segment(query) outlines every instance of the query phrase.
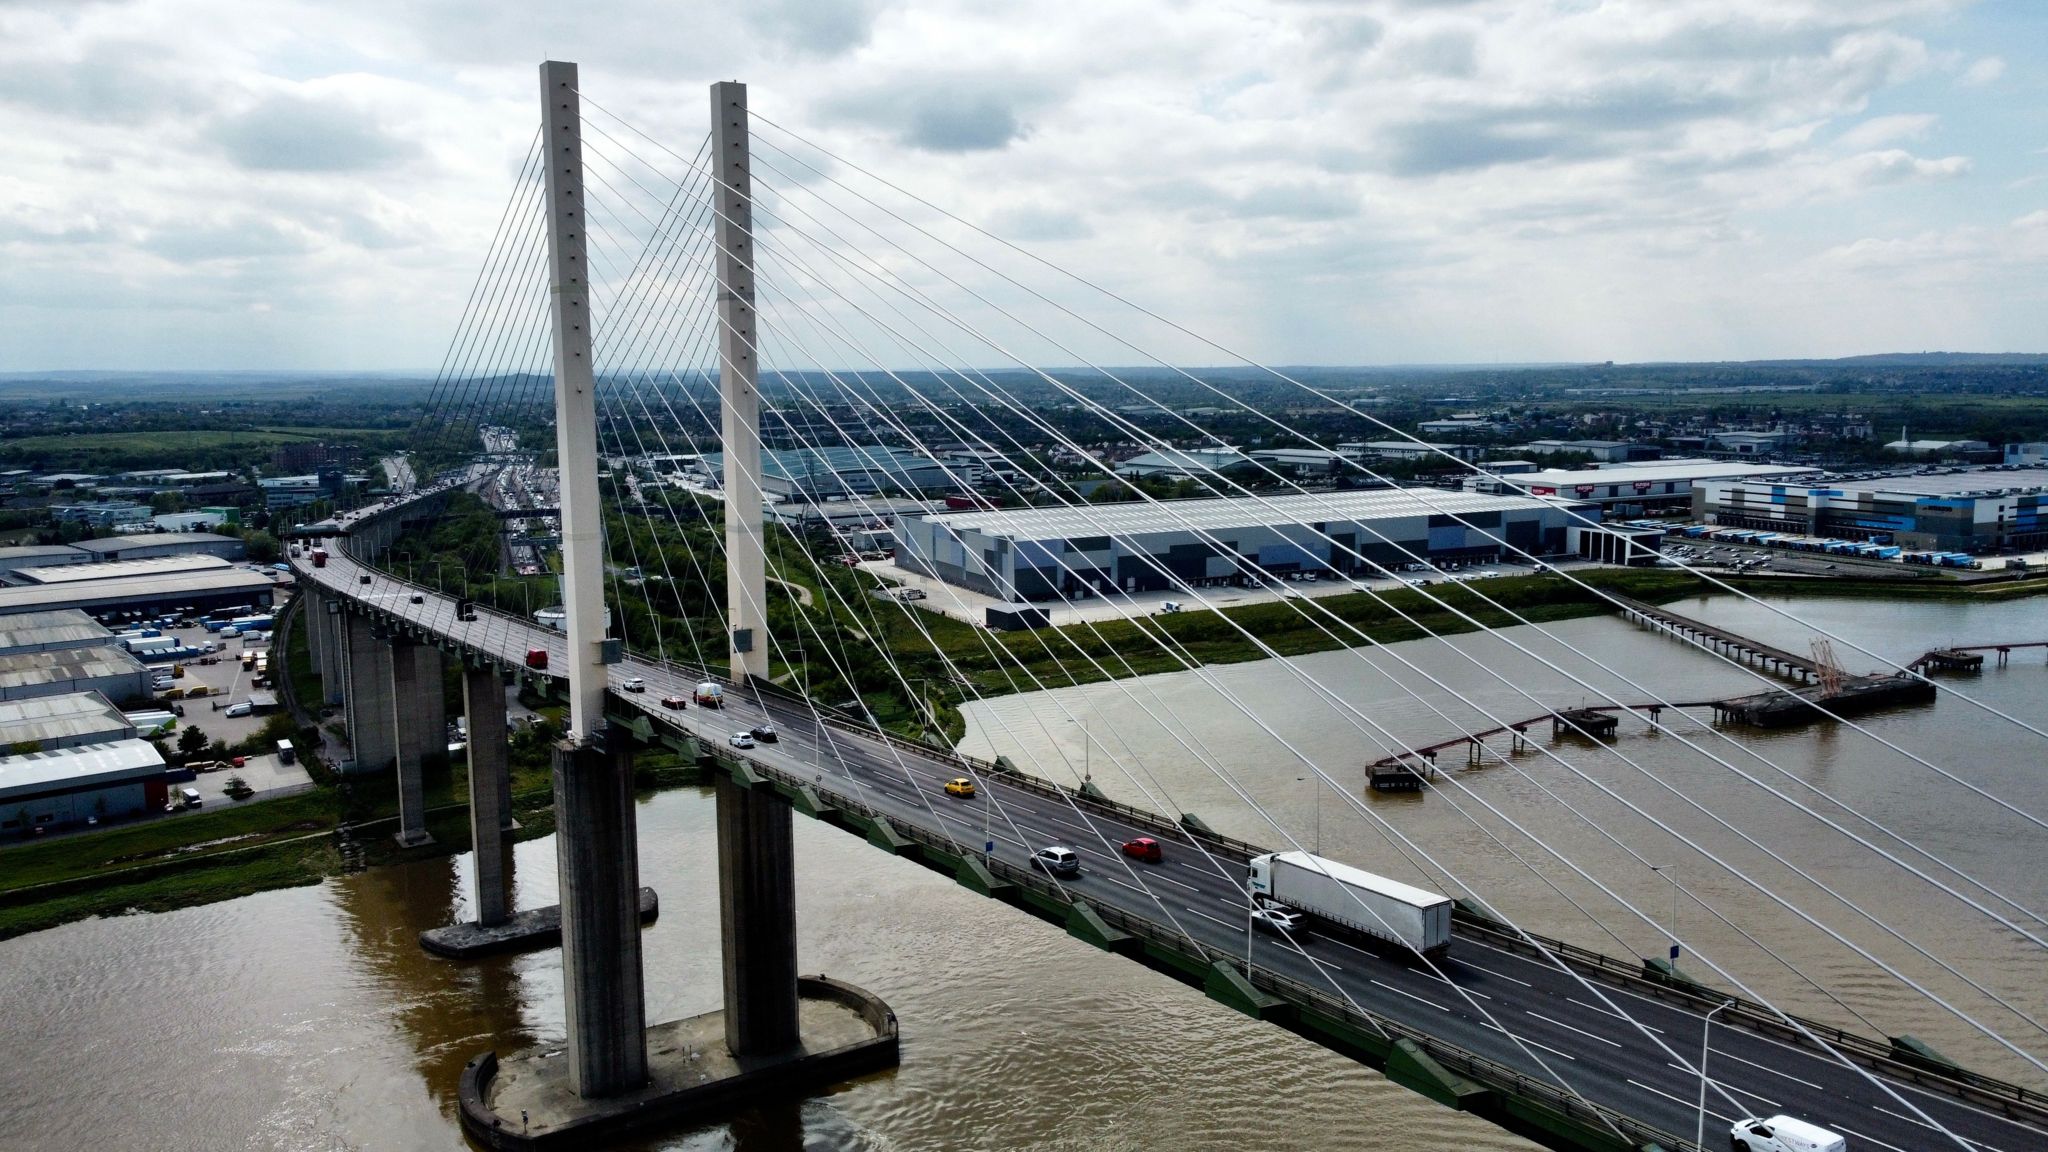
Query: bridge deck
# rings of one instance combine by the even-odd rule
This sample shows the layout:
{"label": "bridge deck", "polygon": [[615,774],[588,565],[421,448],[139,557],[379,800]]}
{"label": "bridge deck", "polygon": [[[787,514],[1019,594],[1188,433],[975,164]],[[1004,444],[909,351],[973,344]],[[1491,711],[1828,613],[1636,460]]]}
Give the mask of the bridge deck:
{"label": "bridge deck", "polygon": [[[1203,837],[1208,850],[1158,818],[835,721],[778,694],[729,689],[726,710],[664,711],[662,696],[687,693],[702,671],[631,657],[613,669],[613,701],[658,728],[690,736],[758,776],[870,821],[881,816],[933,859],[981,858],[988,823],[988,868],[1046,908],[1085,899],[1106,921],[1145,940],[1149,955],[1179,953],[1199,963],[1253,960],[1257,985],[1324,1019],[1350,1019],[1360,1035],[1419,1037],[1443,1063],[1505,1090],[1623,1128],[1635,1144],[1658,1138],[1669,1149],[1688,1145],[1700,1087],[1691,1052],[1702,1027],[1693,996],[1675,996],[1610,971],[1589,988],[1557,966],[1505,937],[1464,927],[1438,972],[1320,935],[1290,942],[1247,933],[1242,864],[1255,847]],[[1916,1107],[1950,1130],[2004,1152],[2048,1146],[2048,1111],[1979,1091],[1967,1103],[1930,1076],[1912,1084],[1882,1059],[1883,1042],[1842,1036],[1857,1060],[1884,1067],[1881,1090],[1836,1058],[1796,1042],[1760,1008],[1745,1007],[1717,1017],[1712,1072],[1726,1095],[1710,1094],[1707,1112],[1722,1134],[1738,1116],[1786,1112],[1833,1126],[1859,1148],[1918,1149],[1934,1146],[1924,1123],[1903,1118]],[[531,648],[547,649],[556,668],[566,655],[564,636],[512,617],[481,611],[473,621],[455,620],[453,599],[384,576],[337,551],[325,568],[299,567],[300,578],[404,626],[516,668]],[[1028,870],[1029,853],[1054,842],[1075,848],[1084,859],[1084,875],[1061,884]],[[743,753],[726,746],[725,735],[766,721],[777,724],[783,739]],[[1118,844],[1136,835],[1151,835],[1167,846],[1162,864],[1143,864],[1120,854]],[[964,774],[979,777],[982,795],[966,801],[943,794],[943,781]],[[645,680],[644,694],[621,690],[630,676]]]}
{"label": "bridge deck", "polygon": [[1818,676],[1818,665],[1808,656],[1803,656],[1692,618],[1666,608],[1652,605],[1615,594],[1612,598],[1622,605],[1629,613],[1717,641],[1732,648],[1742,649],[1783,666],[1794,668],[1810,676]]}

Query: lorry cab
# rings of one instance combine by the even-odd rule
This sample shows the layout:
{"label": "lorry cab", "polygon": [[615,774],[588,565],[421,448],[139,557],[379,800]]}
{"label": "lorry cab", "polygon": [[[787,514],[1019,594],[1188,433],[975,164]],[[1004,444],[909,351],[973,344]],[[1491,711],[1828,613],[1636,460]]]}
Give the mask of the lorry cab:
{"label": "lorry cab", "polygon": [[1731,1127],[1731,1143],[1736,1152],[1846,1152],[1846,1142],[1843,1137],[1827,1129],[1782,1114],[1762,1119],[1750,1118],[1739,1121]]}

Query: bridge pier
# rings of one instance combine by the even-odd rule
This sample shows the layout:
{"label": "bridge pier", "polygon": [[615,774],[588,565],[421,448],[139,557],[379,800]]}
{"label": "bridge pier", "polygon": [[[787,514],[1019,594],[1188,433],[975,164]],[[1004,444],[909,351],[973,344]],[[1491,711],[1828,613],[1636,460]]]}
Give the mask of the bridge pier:
{"label": "bridge pier", "polygon": [[474,862],[477,923],[487,928],[502,925],[509,917],[509,844],[505,833],[511,822],[509,799],[509,760],[504,686],[495,665],[465,663],[463,669],[464,710],[467,735],[469,805]]}
{"label": "bridge pier", "polygon": [[309,604],[308,635],[315,638],[318,647],[315,654],[316,668],[321,679],[323,699],[329,705],[344,704],[346,694],[344,609],[340,601],[317,593]]}
{"label": "bridge pier", "polygon": [[636,824],[631,783],[631,754],[624,740],[615,737],[609,748],[596,741],[579,745],[564,741],[555,748],[553,760],[569,1084],[580,1099],[595,1099],[639,1089],[647,1078],[646,1026],[639,932]]}
{"label": "bridge pier", "polygon": [[390,640],[391,696],[397,747],[395,758],[398,788],[400,826],[395,838],[402,847],[416,847],[434,842],[426,829],[423,778],[425,762],[430,753],[444,753],[440,653],[437,649],[401,636]]}
{"label": "bridge pier", "polygon": [[343,614],[341,630],[345,643],[346,683],[346,723],[352,747],[354,774],[388,771],[396,761],[397,749],[389,646],[368,617],[355,613]]}
{"label": "bridge pier", "polygon": [[767,1056],[787,1051],[799,1044],[792,810],[788,802],[772,792],[749,788],[720,773],[716,787],[721,923],[722,927],[726,1044],[735,1057]]}

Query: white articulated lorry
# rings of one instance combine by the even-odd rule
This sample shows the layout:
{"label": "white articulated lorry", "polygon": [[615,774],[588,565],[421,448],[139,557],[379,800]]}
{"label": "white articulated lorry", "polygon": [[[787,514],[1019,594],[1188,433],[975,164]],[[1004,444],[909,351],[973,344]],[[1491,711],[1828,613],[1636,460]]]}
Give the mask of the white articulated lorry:
{"label": "white articulated lorry", "polygon": [[1249,863],[1249,882],[1254,899],[1264,899],[1426,954],[1440,954],[1448,947],[1451,935],[1452,899],[1305,852],[1291,851],[1254,857]]}

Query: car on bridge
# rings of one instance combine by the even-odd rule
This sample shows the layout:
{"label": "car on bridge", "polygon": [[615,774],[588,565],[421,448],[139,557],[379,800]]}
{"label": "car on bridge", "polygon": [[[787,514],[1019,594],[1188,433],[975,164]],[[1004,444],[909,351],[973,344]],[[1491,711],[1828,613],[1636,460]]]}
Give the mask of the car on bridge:
{"label": "car on bridge", "polygon": [[661,706],[666,709],[673,710],[684,710],[687,706],[687,699],[679,695],[670,695],[662,697]]}
{"label": "car on bridge", "polygon": [[973,797],[976,793],[976,785],[972,779],[965,777],[959,777],[948,780],[942,788],[946,794],[958,797]]}
{"label": "car on bridge", "polygon": [[645,693],[646,685],[644,679],[640,677],[632,677],[625,680],[621,686],[623,691],[630,693]]}
{"label": "car on bridge", "polygon": [[1735,1152],[1844,1152],[1847,1143],[1843,1137],[1831,1131],[1786,1115],[1776,1115],[1765,1119],[1749,1118],[1739,1121],[1731,1127],[1731,1143]]}
{"label": "car on bridge", "polygon": [[1030,857],[1032,866],[1051,875],[1075,877],[1081,874],[1079,857],[1073,849],[1061,846],[1048,846],[1038,850]]}
{"label": "car on bridge", "polygon": [[727,742],[733,747],[743,749],[751,749],[757,747],[752,735],[747,732],[738,732],[730,735]]}
{"label": "car on bridge", "polygon": [[368,573],[364,573],[359,576],[359,584],[364,585],[368,585],[372,583],[372,576]]}
{"label": "car on bridge", "polygon": [[1149,863],[1160,863],[1164,857],[1159,841],[1150,837],[1137,837],[1122,844],[1121,849],[1124,855]]}
{"label": "car on bridge", "polygon": [[1256,929],[1277,935],[1292,936],[1304,934],[1306,929],[1305,917],[1300,913],[1281,907],[1268,905],[1254,909],[1250,914],[1251,925]]}
{"label": "car on bridge", "polygon": [[525,658],[526,667],[537,670],[545,670],[548,666],[548,653],[545,648],[528,648]]}
{"label": "car on bridge", "polygon": [[779,734],[776,728],[770,723],[764,723],[750,729],[750,735],[756,740],[762,743],[779,743]]}

